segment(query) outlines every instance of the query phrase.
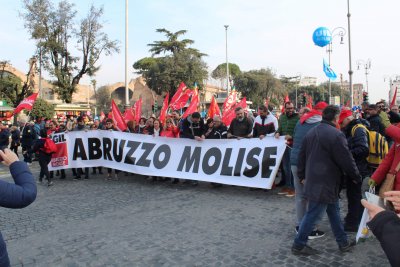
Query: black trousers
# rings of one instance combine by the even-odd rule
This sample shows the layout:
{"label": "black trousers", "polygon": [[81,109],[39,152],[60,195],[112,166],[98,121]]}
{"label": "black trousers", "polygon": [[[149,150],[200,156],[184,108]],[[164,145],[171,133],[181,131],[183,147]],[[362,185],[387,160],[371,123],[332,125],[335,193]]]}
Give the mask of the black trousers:
{"label": "black trousers", "polygon": [[47,155],[42,153],[39,155],[39,159],[38,159],[40,167],[41,167],[40,172],[40,179],[43,179],[44,175],[47,179],[49,183],[51,179],[48,168],[48,164],[50,163],[51,159],[51,155]]}
{"label": "black trousers", "polygon": [[25,162],[28,163],[32,163],[32,155],[33,153],[30,145],[22,145],[22,151],[24,159]]}
{"label": "black trousers", "polygon": [[362,195],[361,191],[361,187],[362,183],[354,184],[352,180],[350,179],[346,179],[346,194],[348,201],[348,211],[346,216],[344,220],[345,220],[345,224],[348,226],[354,227],[358,227],[359,224],[361,220],[362,214],[364,209],[361,203]]}

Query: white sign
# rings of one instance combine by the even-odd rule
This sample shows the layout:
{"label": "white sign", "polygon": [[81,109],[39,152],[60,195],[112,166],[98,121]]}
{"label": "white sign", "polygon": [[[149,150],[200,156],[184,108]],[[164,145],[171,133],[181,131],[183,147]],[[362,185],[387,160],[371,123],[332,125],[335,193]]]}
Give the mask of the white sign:
{"label": "white sign", "polygon": [[272,137],[267,137],[262,140],[255,138],[250,139],[208,140],[199,141],[188,139],[158,137],[113,131],[105,131],[97,130],[54,134],[53,139],[56,144],[65,146],[62,153],[53,154],[53,159],[49,166],[49,170],[71,168],[95,167],[100,166],[143,175],[169,177],[219,183],[233,185],[271,189],[286,147],[284,138],[276,139]]}

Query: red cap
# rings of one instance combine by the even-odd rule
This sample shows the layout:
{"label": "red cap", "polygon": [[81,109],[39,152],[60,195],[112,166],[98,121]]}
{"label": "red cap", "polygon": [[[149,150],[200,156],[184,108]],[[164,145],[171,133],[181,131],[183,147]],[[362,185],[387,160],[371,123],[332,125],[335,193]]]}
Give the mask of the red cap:
{"label": "red cap", "polygon": [[321,101],[322,102],[319,102],[312,108],[316,110],[322,110],[324,109],[329,105],[325,102]]}
{"label": "red cap", "polygon": [[338,125],[339,123],[339,125],[343,123],[341,122],[345,121],[343,120],[353,115],[352,111],[347,109],[343,109],[340,114],[339,117]]}

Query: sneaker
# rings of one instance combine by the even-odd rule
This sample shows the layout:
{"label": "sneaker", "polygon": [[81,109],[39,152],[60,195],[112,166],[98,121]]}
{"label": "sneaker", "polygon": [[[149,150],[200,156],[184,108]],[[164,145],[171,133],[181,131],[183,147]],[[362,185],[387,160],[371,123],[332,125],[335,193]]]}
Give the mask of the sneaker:
{"label": "sneaker", "polygon": [[315,255],[319,254],[320,252],[319,251],[314,249],[307,245],[306,244],[303,248],[299,249],[293,246],[292,246],[291,250],[294,255],[308,256]]}
{"label": "sneaker", "polygon": [[309,236],[308,235],[308,240],[311,240],[320,238],[326,235],[325,234],[323,231],[318,230],[314,230],[314,232],[313,230]]}
{"label": "sneaker", "polygon": [[354,240],[350,242],[347,242],[347,244],[343,246],[339,246],[339,250],[342,252],[347,252],[351,250],[353,246],[354,247],[356,245],[356,241]]}
{"label": "sneaker", "polygon": [[295,195],[295,190],[291,189],[288,189],[287,192],[286,197],[294,197]]}
{"label": "sneaker", "polygon": [[289,189],[287,188],[282,188],[280,192],[278,192],[278,195],[287,195],[289,193]]}
{"label": "sneaker", "polygon": [[48,183],[48,187],[49,187],[55,184],[51,181]]}

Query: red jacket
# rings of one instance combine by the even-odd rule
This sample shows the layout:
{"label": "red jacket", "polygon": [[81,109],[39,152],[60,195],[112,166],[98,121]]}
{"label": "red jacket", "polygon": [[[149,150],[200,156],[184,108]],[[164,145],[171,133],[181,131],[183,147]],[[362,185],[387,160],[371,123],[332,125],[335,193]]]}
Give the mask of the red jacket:
{"label": "red jacket", "polygon": [[167,128],[162,131],[160,136],[174,138],[179,138],[179,128],[175,126],[172,126]]}
{"label": "red jacket", "polygon": [[[390,149],[388,153],[372,176],[371,178],[375,181],[378,185],[382,183],[386,176],[389,172],[393,172],[400,161],[400,124],[397,126],[391,125],[387,128],[385,133],[395,141],[395,142]],[[396,176],[394,187],[394,191],[400,191],[400,170]]]}

